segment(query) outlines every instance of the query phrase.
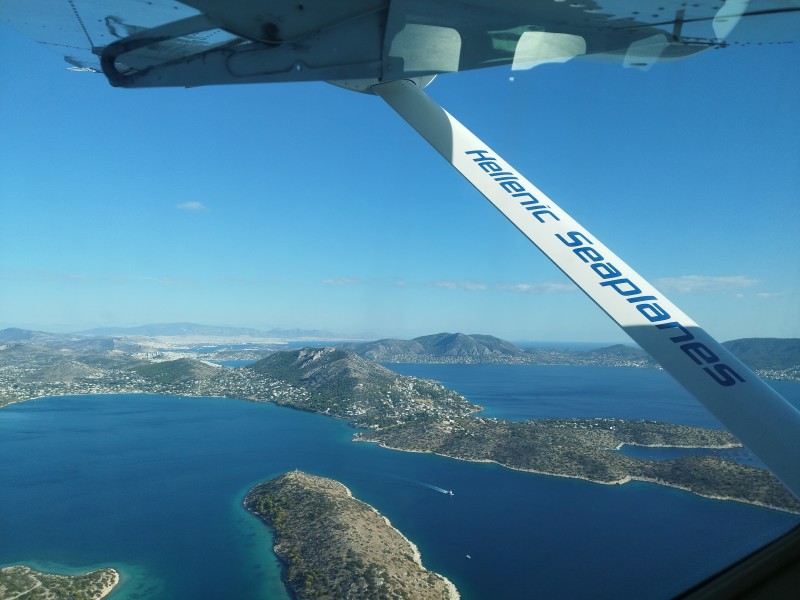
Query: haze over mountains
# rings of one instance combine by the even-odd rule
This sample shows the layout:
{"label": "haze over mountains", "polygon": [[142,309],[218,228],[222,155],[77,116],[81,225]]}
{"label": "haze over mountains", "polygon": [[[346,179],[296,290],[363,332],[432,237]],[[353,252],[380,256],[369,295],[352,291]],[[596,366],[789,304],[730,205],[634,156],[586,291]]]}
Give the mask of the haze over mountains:
{"label": "haze over mountains", "polygon": [[104,336],[142,336],[151,337],[174,336],[193,336],[226,337],[234,338],[245,337],[260,339],[297,339],[338,340],[350,338],[324,330],[307,330],[295,328],[275,328],[265,331],[252,328],[224,326],[214,326],[183,322],[185,323],[172,323],[150,324],[132,327],[109,327],[95,328],[78,332],[79,335]]}
{"label": "haze over mountains", "polygon": [[[341,343],[341,338],[325,331],[272,329],[270,333],[244,328],[207,326],[188,323],[176,323],[129,328],[92,330],[95,334],[57,334],[13,328],[0,330],[0,368],[31,363],[47,363],[57,356],[58,371],[65,380],[70,368],[62,363],[69,358],[89,359],[89,364],[124,362],[131,359],[157,362],[182,358],[212,362],[257,360],[284,348],[287,341],[312,346],[329,346],[336,343],[336,347],[372,361],[386,363],[582,365],[657,368],[657,364],[639,348],[620,344],[590,350],[526,348],[490,335],[480,334],[444,333],[422,336],[410,340],[396,339]],[[722,343],[760,376],[769,379],[800,381],[800,339],[750,338]],[[106,331],[120,332],[115,335],[102,334]]]}
{"label": "haze over mountains", "polygon": [[411,340],[391,339],[383,339],[372,342],[340,344],[341,347],[372,360],[381,361],[388,361],[399,356],[436,357],[452,357],[486,359],[519,357],[525,355],[526,351],[514,344],[490,335],[452,333],[440,333],[432,335],[418,337]]}
{"label": "haze over mountains", "polygon": [[[380,362],[436,362],[491,363],[594,364],[611,364],[631,366],[655,367],[656,363],[641,348],[619,344],[586,351],[557,349],[524,349],[510,342],[488,335],[473,335],[442,333],[406,340],[386,339],[363,343],[346,343],[339,346],[366,358]],[[793,370],[800,376],[800,339],[760,338],[749,338],[726,342],[722,344],[752,368],[760,370]]]}

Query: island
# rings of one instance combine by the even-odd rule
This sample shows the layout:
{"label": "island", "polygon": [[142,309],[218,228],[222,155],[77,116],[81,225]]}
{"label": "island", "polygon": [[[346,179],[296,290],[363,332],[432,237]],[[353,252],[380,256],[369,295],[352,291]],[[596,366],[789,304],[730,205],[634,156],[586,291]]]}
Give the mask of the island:
{"label": "island", "polygon": [[373,600],[455,600],[460,598],[456,588],[447,578],[424,569],[418,549],[373,507],[355,498],[347,487],[336,481],[298,471],[293,471],[254,487],[244,498],[244,507],[265,522],[275,533],[274,550],[284,565],[284,580],[292,595],[300,600],[311,599],[366,598]]}
{"label": "island", "polygon": [[[520,423],[480,417],[481,407],[435,381],[396,373],[365,356],[371,352],[408,351],[409,345],[376,341],[363,356],[340,347],[308,348],[272,352],[248,366],[226,367],[195,357],[153,354],[130,339],[91,338],[6,330],[0,332],[0,406],[41,396],[142,393],[188,396],[214,396],[268,402],[345,420],[358,430],[355,441],[376,443],[395,450],[436,453],[459,460],[494,462],[505,467],[554,476],[579,478],[602,484],[621,484],[631,481],[646,481],[690,491],[705,497],[738,501],[800,514],[800,502],[768,471],[700,453],[670,460],[635,459],[618,451],[623,444],[680,448],[731,448],[741,444],[727,432],[663,423],[606,419],[541,419]],[[410,347],[447,357],[518,354],[512,345],[487,336],[440,335],[416,339]],[[784,366],[794,362],[796,344],[791,339],[784,344],[771,341],[766,347],[780,349]],[[628,356],[628,350],[619,350],[619,356]]]}
{"label": "island", "polygon": [[0,598],[7,600],[51,600],[72,599],[99,600],[110,594],[118,584],[120,579],[118,572],[110,568],[105,568],[74,576],[70,575],[62,575],[40,572],[23,565],[17,565],[0,568]]}

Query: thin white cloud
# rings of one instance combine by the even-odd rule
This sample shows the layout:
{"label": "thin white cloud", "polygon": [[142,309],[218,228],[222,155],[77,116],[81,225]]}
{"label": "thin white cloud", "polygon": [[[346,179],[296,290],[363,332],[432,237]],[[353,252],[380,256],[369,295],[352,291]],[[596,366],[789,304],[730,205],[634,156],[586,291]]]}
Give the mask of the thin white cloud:
{"label": "thin white cloud", "polygon": [[187,286],[196,285],[196,281],[192,279],[170,276],[155,277],[147,276],[136,278],[140,281],[150,282],[166,286]]}
{"label": "thin white cloud", "polygon": [[578,289],[574,284],[558,282],[546,282],[540,283],[499,284],[496,286],[498,290],[520,293],[545,294],[554,293],[574,292]]}
{"label": "thin white cloud", "polygon": [[322,281],[323,285],[336,286],[360,285],[365,282],[360,278],[348,277],[339,277],[337,278],[330,278]]}
{"label": "thin white cloud", "polygon": [[158,282],[164,285],[171,286],[179,286],[194,285],[195,283],[193,279],[166,276],[158,279]]}
{"label": "thin white cloud", "polygon": [[448,289],[462,289],[470,291],[482,291],[487,289],[487,285],[479,282],[467,281],[438,280],[433,282],[433,287]]}
{"label": "thin white cloud", "polygon": [[69,282],[86,282],[90,279],[88,276],[71,273],[67,273],[63,274],[55,275],[54,279],[58,281]]}
{"label": "thin white cloud", "polygon": [[29,269],[16,269],[6,272],[0,272],[0,281],[6,280],[11,281],[43,281],[59,283],[83,283],[98,280],[97,276],[90,276],[74,273],[44,271]]}
{"label": "thin white cloud", "polygon": [[766,299],[777,297],[785,295],[785,292],[763,292],[755,294],[757,298]]}
{"label": "thin white cloud", "polygon": [[177,209],[192,211],[200,211],[208,209],[203,203],[196,201],[188,201],[177,205]]}
{"label": "thin white cloud", "polygon": [[693,275],[685,275],[680,277],[662,278],[655,281],[656,287],[662,290],[684,293],[729,291],[752,287],[760,281],[743,275],[721,276]]}

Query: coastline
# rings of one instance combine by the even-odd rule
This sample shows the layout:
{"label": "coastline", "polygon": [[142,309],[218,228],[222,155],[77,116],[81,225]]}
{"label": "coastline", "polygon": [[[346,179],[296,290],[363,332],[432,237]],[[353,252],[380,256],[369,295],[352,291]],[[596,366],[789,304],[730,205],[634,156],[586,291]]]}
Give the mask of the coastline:
{"label": "coastline", "polygon": [[119,585],[121,577],[119,572],[114,569],[111,569],[112,573],[112,581],[100,590],[99,594],[100,594],[97,598],[98,600],[103,598],[110,594]]}
{"label": "coastline", "polygon": [[687,449],[703,449],[718,450],[739,448],[743,448],[743,445],[739,443],[733,444],[735,443],[719,445],[681,445],[677,444],[673,445],[661,444],[644,444],[629,442],[620,442],[618,446],[612,450],[618,451],[624,446],[632,446],[646,448],[664,448]]}
{"label": "coastline", "polygon": [[[715,500],[730,501],[791,514],[800,514],[800,510],[793,510],[759,501],[704,493],[679,484],[656,478],[633,475],[610,481],[597,480],[583,475],[558,473],[507,465],[492,459],[468,459],[429,450],[415,450],[400,448],[388,445],[382,441],[363,439],[360,432],[355,432],[351,441],[375,443],[388,450],[426,454],[432,454],[446,458],[475,463],[492,463],[504,468],[532,474],[581,480],[597,484],[610,486],[623,485],[632,481],[640,481],[644,483],[654,483],[661,486],[686,492],[705,498]],[[117,393],[101,393],[67,394],[60,396],[38,396],[34,398],[13,401],[1,406],[0,410],[6,406],[39,399],[76,396],[130,395],[153,394],[169,397],[198,398],[214,398],[259,403],[270,403],[280,407],[307,412],[341,420],[348,420],[345,417],[307,409],[299,406],[280,403],[270,399],[258,399],[242,397],[208,395],[198,396],[190,394],[168,394],[140,391],[126,391]],[[641,444],[626,442],[621,442],[613,449],[619,451],[624,445],[655,448],[710,449],[729,449],[743,447],[739,444],[704,445],[698,446],[651,444]],[[472,412],[481,412],[482,408]]]}
{"label": "coastline", "polygon": [[[469,459],[440,453],[433,451],[416,450],[406,449],[389,446],[383,442],[376,440],[361,439],[358,433],[353,436],[353,442],[373,443],[388,450],[421,454],[430,454],[454,460],[473,463],[483,463],[494,464],[500,467],[511,470],[539,475],[580,480],[602,485],[613,486],[620,486],[630,482],[652,483],[673,489],[684,491],[707,499],[737,502],[743,504],[765,508],[791,514],[800,515],[800,510],[792,510],[756,501],[750,501],[739,498],[706,494],[697,491],[685,486],[654,478],[628,475],[619,479],[611,481],[602,481],[583,476],[549,472],[506,465],[492,459]],[[681,448],[696,448],[693,446],[681,446]],[[670,448],[675,446],[657,446]],[[732,448],[741,447],[733,444]],[[714,449],[717,447],[708,447]]]}
{"label": "coastline", "polygon": [[[393,526],[390,520],[385,516],[380,514],[379,511],[370,505],[368,505],[375,513],[383,519],[387,526],[393,530],[401,537],[411,550],[411,554],[415,563],[422,569],[427,569],[423,566],[421,553],[416,545],[403,534],[400,530]],[[428,571],[443,581],[448,590],[449,596],[449,600],[460,600],[460,594],[455,586],[448,578],[441,574]]]}

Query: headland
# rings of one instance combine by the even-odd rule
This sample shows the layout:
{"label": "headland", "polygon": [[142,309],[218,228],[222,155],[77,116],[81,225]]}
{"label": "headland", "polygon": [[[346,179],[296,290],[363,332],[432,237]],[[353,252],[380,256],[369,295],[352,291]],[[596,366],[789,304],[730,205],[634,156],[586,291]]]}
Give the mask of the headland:
{"label": "headland", "polygon": [[110,568],[105,568],[74,576],[40,572],[23,565],[17,565],[0,568],[0,598],[6,600],[27,599],[48,600],[56,600],[64,598],[80,598],[86,600],[99,600],[109,595],[119,583],[120,577],[118,572]]}
{"label": "headland", "polygon": [[284,579],[292,595],[299,599],[371,598],[377,600],[457,600],[459,595],[454,585],[444,577],[424,568],[418,549],[371,506],[355,498],[347,487],[336,481],[297,471],[293,471],[258,485],[245,496],[244,507],[274,529],[275,536],[274,550],[284,565]]}

